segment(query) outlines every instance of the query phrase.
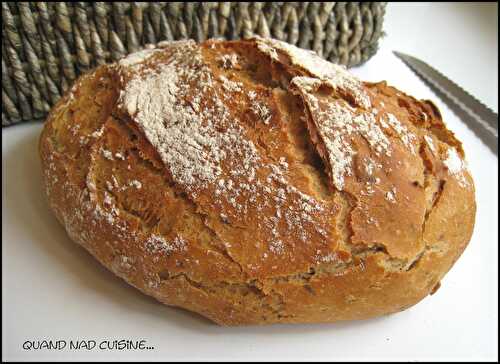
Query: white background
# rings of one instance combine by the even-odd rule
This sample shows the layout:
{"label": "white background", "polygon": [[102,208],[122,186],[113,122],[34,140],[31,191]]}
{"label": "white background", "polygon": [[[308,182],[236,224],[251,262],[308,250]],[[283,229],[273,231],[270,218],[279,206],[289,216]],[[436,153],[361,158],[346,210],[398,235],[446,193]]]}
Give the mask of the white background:
{"label": "white background", "polygon": [[473,3],[420,3],[404,4],[390,3],[387,7],[384,29],[388,36],[381,42],[384,47],[413,55],[427,62],[448,76],[495,111],[498,112],[498,8],[497,4],[477,2]]}
{"label": "white background", "polygon": [[[498,160],[437,97],[389,51],[395,49],[416,56],[430,63],[496,110],[498,93],[497,5],[445,4],[423,4],[388,5],[384,29],[387,33],[379,53],[364,66],[353,71],[363,78],[374,81],[383,79],[417,97],[435,100],[449,126],[464,143],[470,168],[476,182],[478,210],[475,231],[470,245],[444,280],[439,291],[412,308],[392,316],[359,322],[315,325],[276,325],[265,327],[222,328],[190,312],[164,306],[138,292],[100,266],[93,258],[69,239],[48,209],[41,189],[37,142],[42,125],[32,124],[2,129],[2,295],[2,355],[4,360],[120,359],[125,360],[451,360],[498,360]],[[156,349],[148,351],[24,351],[21,344],[26,340],[86,339],[144,339]]]}

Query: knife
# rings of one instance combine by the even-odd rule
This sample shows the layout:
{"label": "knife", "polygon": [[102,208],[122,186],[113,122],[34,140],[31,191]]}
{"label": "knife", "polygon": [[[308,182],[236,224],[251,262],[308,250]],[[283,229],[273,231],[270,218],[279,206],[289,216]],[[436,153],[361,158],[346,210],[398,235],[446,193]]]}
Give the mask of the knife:
{"label": "knife", "polygon": [[426,63],[412,56],[400,52],[394,51],[393,53],[401,60],[427,84],[461,119],[497,156],[498,154],[498,114],[495,113],[477,99],[441,73]]}

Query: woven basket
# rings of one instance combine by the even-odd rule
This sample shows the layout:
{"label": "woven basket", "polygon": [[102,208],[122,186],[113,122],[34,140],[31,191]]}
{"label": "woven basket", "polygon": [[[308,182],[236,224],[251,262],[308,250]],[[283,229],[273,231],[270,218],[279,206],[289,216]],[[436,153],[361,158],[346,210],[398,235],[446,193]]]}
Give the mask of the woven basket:
{"label": "woven basket", "polygon": [[189,2],[164,3],[152,2],[136,3],[32,2],[2,3],[2,127],[23,121],[43,119],[51,107],[71,85],[78,75],[104,63],[116,60],[127,54],[141,49],[145,44],[168,40],[191,38],[198,41],[210,38],[236,39],[249,37],[253,34],[283,40],[303,48],[312,49],[328,60],[348,66],[356,65],[366,61],[376,52],[378,41],[382,34],[382,25],[386,3],[346,3],[342,2],[286,3],[281,2],[271,3],[256,2],[252,3],[211,2],[199,3]]}

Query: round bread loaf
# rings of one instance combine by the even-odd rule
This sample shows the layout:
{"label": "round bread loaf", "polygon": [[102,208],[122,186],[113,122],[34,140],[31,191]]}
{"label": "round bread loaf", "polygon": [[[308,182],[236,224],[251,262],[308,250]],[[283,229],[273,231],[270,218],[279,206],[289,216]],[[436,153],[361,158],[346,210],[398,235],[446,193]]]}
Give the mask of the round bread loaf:
{"label": "round bread loaf", "polygon": [[325,61],[313,53],[276,40],[257,38],[241,41],[209,41],[199,44],[189,40],[162,43],[82,76],[51,111],[39,140],[46,192],[52,209],[71,237],[110,270],[130,284],[163,303],[194,311],[222,325],[323,322],[362,319],[405,310],[436,290],[441,280],[469,243],[475,219],[474,184],[464,161],[462,145],[444,125],[438,109],[428,100],[419,101],[384,83],[364,83],[340,67]]}

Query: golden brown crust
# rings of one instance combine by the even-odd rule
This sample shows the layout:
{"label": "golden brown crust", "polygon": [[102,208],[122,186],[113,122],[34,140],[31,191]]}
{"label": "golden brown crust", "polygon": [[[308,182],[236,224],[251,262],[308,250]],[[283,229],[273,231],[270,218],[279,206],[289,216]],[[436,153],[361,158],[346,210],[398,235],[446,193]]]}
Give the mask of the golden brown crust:
{"label": "golden brown crust", "polygon": [[101,67],[79,79],[69,93],[52,109],[40,139],[40,152],[49,203],[72,239],[82,245],[104,265],[134,286],[162,302],[195,311],[222,325],[255,324],[282,322],[328,322],[365,318],[396,312],[412,306],[434,290],[469,242],[475,219],[474,183],[464,164],[461,144],[445,126],[437,108],[429,101],[419,101],[383,83],[364,83],[309,53],[278,42],[260,39],[226,42],[210,41],[197,45],[189,41],[169,43],[157,49],[132,55],[114,65]]}

